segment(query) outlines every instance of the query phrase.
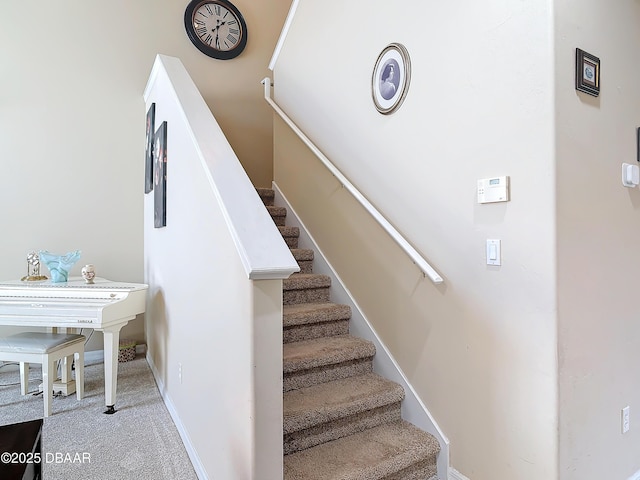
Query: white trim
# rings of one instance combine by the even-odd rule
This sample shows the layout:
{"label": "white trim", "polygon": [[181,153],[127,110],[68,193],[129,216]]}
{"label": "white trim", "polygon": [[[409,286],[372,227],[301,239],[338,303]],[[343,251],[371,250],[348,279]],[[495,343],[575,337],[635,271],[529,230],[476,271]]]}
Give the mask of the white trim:
{"label": "white trim", "polygon": [[299,267],[266,209],[218,123],[181,61],[177,58],[164,55],[157,55],[144,95],[147,108],[152,102],[157,104],[156,121],[162,118],[161,109],[173,104],[178,111],[174,115],[181,116],[188,134],[200,160],[204,175],[211,187],[211,191],[218,203],[248,278],[255,280],[272,279],[286,279],[293,273],[299,271]]}
{"label": "white trim", "polygon": [[437,459],[438,478],[443,479],[449,467],[449,441],[402,371],[400,367],[373,328],[349,290],[345,286],[341,279],[326,258],[305,226],[280,190],[274,181],[272,187],[275,193],[275,205],[287,207],[287,224],[300,228],[299,247],[313,249],[315,253],[313,271],[332,277],[331,296],[334,302],[349,305],[352,310],[352,316],[350,322],[350,331],[357,336],[372,341],[376,348],[376,354],[374,358],[374,370],[383,376],[402,385],[405,391],[405,398],[402,404],[402,414],[403,418],[431,434],[440,442],[441,450]]}
{"label": "white trim", "polygon": [[264,88],[264,96],[266,101],[271,105],[274,110],[311,151],[336,178],[342,185],[365,209],[409,257],[423,273],[431,279],[434,284],[438,284],[443,283],[443,279],[431,265],[426,260],[405,238],[366,198],[342,173],[299,128],[275,102],[271,97],[271,80],[266,76],[262,81]]}
{"label": "white trim", "polygon": [[283,45],[285,40],[287,36],[300,0],[293,0],[289,11],[280,35],[270,62],[268,68],[273,71]]}
{"label": "white trim", "polygon": [[452,467],[449,468],[449,473],[448,480],[470,480],[469,478],[463,475]]}
{"label": "white trim", "polygon": [[146,359],[150,367],[158,389],[160,394],[184,444],[185,448],[194,468],[199,480],[208,480],[208,477],[196,451],[191,441],[186,429],[182,423],[178,414],[170,398],[166,392],[164,385],[158,372],[149,354],[147,354]]}

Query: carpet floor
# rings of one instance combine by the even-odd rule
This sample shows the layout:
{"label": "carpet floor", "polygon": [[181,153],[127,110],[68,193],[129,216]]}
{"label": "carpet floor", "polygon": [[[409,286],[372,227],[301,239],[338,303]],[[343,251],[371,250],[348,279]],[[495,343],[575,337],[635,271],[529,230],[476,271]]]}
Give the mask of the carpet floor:
{"label": "carpet floor", "polygon": [[[127,479],[182,480],[197,480],[196,474],[174,423],[159,393],[146,359],[139,355],[135,360],[119,364],[116,412],[113,416],[104,414],[104,372],[102,363],[87,364],[85,368],[85,398],[79,402],[74,395],[54,397],[52,404],[52,415],[44,419],[42,435],[42,480],[123,480]],[[0,368],[0,426],[43,418],[43,400],[41,395],[20,396],[19,372],[15,366]],[[39,365],[31,365],[29,390],[36,393],[42,377]]]}

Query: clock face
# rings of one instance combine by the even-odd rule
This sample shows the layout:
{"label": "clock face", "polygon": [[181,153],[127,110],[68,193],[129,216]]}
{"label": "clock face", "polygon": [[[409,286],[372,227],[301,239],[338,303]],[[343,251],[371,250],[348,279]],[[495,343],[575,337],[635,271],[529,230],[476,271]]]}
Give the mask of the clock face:
{"label": "clock face", "polygon": [[247,40],[247,31],[245,21],[236,7],[226,0],[193,0],[187,7],[185,14],[185,27],[188,35],[193,44],[203,53],[214,58],[223,59],[235,58],[244,50]]}

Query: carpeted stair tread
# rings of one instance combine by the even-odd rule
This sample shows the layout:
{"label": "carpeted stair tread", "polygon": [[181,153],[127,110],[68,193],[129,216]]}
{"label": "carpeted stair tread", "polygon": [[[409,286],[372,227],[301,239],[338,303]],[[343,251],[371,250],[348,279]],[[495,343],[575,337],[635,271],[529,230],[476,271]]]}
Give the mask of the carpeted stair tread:
{"label": "carpeted stair tread", "polygon": [[401,402],[404,397],[404,389],[398,384],[373,373],[338,380],[284,393],[284,434],[312,427],[324,423],[347,417],[358,413]]}
{"label": "carpeted stair tread", "polygon": [[277,226],[279,231],[286,243],[289,248],[298,248],[299,233],[299,228],[290,226]]}
{"label": "carpeted stair tread", "polygon": [[331,286],[331,279],[329,276],[320,274],[310,274],[294,273],[288,278],[283,280],[283,291],[298,290],[321,288],[326,288]]}
{"label": "carpeted stair tread", "polygon": [[331,303],[310,303],[306,304],[283,305],[283,326],[286,327],[334,321],[339,320],[348,320],[351,316],[351,308],[347,305]]}
{"label": "carpeted stair tread", "polygon": [[435,458],[440,448],[438,443],[431,435],[403,420],[386,424],[285,456],[284,461],[284,480],[380,480],[388,478],[402,478],[399,474],[404,471],[410,471],[413,465],[418,464],[426,465],[423,478],[430,478],[435,472]]}
{"label": "carpeted stair tread", "polygon": [[369,358],[375,356],[375,347],[372,342],[349,335],[327,337],[291,343],[283,344],[283,372],[288,373],[356,360]]}
{"label": "carpeted stair tread", "polygon": [[288,278],[283,280],[283,305],[311,303],[325,303],[330,301],[330,294],[331,278],[325,275],[309,273],[295,273]]}
{"label": "carpeted stair tread", "polygon": [[273,216],[286,216],[288,210],[284,207],[275,206],[271,205],[267,205],[266,207],[268,212]]}
{"label": "carpeted stair tread", "polygon": [[290,248],[291,252],[298,264],[300,268],[300,273],[308,274],[313,272],[313,267],[314,251],[310,249]]}
{"label": "carpeted stair tread", "polygon": [[273,205],[274,202],[275,192],[273,189],[265,188],[256,188],[256,190],[259,195],[265,206],[269,206]]}
{"label": "carpeted stair tread", "polygon": [[278,229],[283,236],[286,237],[299,237],[299,229],[298,227],[290,226],[278,226]]}
{"label": "carpeted stair tread", "polygon": [[280,207],[268,205],[266,207],[270,215],[274,221],[276,225],[284,227],[287,213],[287,209],[284,207]]}
{"label": "carpeted stair tread", "polygon": [[290,249],[292,254],[297,261],[312,261],[314,258],[314,250],[310,249],[291,248],[293,249]]}
{"label": "carpeted stair tread", "polygon": [[317,338],[349,334],[349,324],[351,316],[350,306],[331,303],[296,303],[288,304],[284,301],[283,312],[283,343],[297,342]]}

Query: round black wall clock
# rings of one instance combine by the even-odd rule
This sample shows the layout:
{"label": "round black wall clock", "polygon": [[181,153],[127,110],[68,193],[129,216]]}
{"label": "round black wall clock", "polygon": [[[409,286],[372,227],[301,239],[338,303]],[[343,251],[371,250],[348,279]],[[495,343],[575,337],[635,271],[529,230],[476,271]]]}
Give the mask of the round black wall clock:
{"label": "round black wall clock", "polygon": [[241,13],[233,4],[226,0],[192,0],[186,8],[184,17],[185,29],[190,40],[202,53],[213,58],[225,60],[237,57],[245,48],[247,41],[247,29],[245,21]]}

